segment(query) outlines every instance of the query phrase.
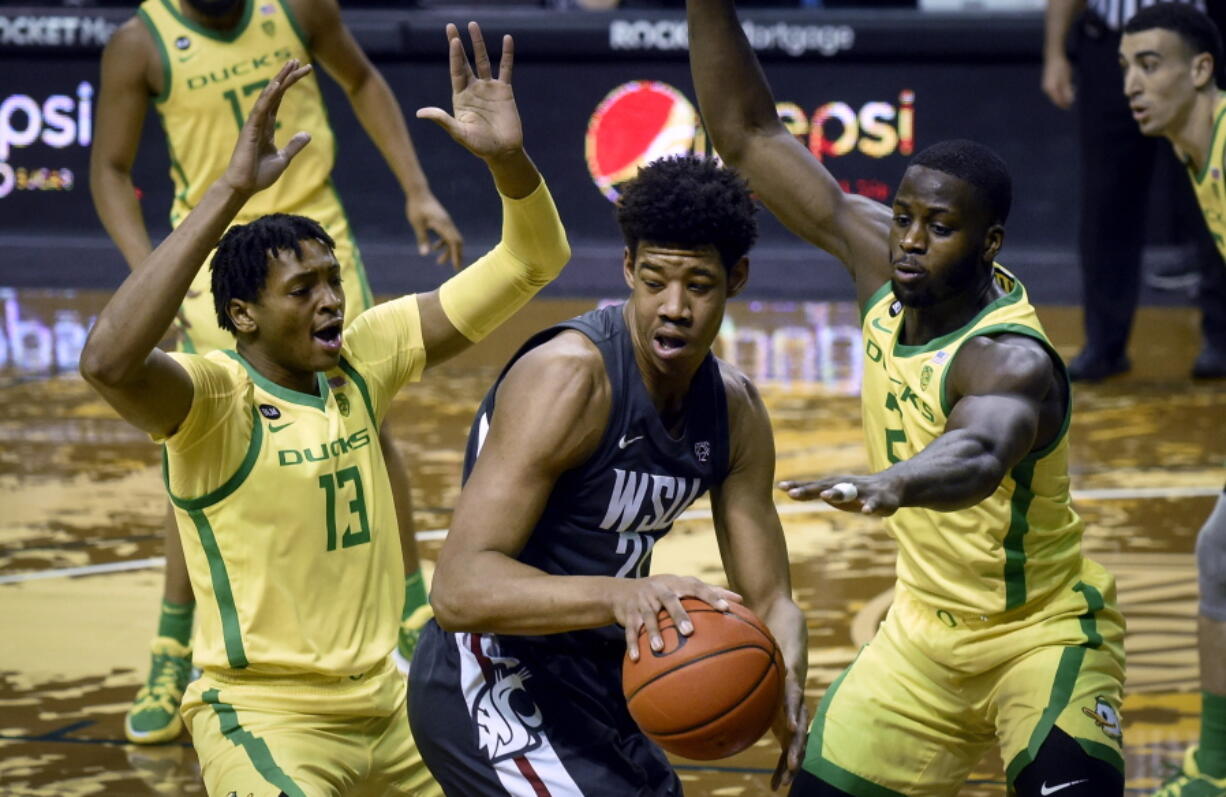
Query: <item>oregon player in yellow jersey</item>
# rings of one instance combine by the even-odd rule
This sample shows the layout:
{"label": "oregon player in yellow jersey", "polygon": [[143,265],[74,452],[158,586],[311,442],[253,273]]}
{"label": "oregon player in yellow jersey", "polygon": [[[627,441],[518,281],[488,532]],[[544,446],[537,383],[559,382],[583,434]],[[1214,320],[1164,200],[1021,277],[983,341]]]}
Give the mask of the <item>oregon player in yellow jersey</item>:
{"label": "oregon player in yellow jersey", "polygon": [[479,29],[470,25],[478,74],[471,72],[454,26],[449,26],[454,117],[437,108],[420,110],[486,163],[504,202],[503,241],[492,251],[432,293],[408,296],[366,312],[343,331],[345,295],[330,236],[313,220],[281,213],[227,231],[211,263],[212,290],[218,321],[238,338],[235,350],[168,356],[155,347],[211,247],[252,194],[274,183],[310,138],[299,131],[279,151],[274,142],[277,107],[285,90],[311,72],[293,59],[261,91],[223,176],[211,185],[182,224],[130,275],[101,313],[81,356],[81,373],[122,416],[165,444],[165,473],[201,614],[196,657],[205,672],[190,688],[183,707],[210,795],[439,794],[416,753],[407,723],[404,682],[392,661],[401,593],[395,511],[377,431],[398,388],[490,332],[556,275],[570,254],[552,199],[522,147],[521,127],[509,84],[513,50],[506,36],[498,79],[493,78]]}
{"label": "oregon player in yellow jersey", "polygon": [[[1220,32],[1206,15],[1189,6],[1164,4],[1142,10],[1126,23],[1120,46],[1123,86],[1142,134],[1167,137],[1186,166],[1206,221],[1221,254],[1226,256],[1226,96],[1214,77],[1224,57]],[[1165,797],[1226,795],[1226,493],[1222,494],[1197,535],[1196,552],[1199,586],[1198,635],[1202,697],[1202,721],[1199,744],[1188,749],[1179,772],[1157,792]]]}
{"label": "oregon player in yellow jersey", "polygon": [[983,145],[961,140],[935,144],[913,157],[890,207],[843,192],[829,172],[785,128],[729,0],[688,1],[691,66],[702,113],[715,147],[791,230],[840,259],[854,280],[864,328],[863,417],[874,474],[781,483],[793,499],[824,499],[846,511],[882,515],[899,548],[894,603],[876,636],[825,694],[812,726],[803,766],[793,784],[792,795],[954,794],[991,745],[1000,745],[1011,791],[1021,795],[1120,795],[1123,791],[1121,720],[1124,630],[1110,574],[1081,555],[1082,523],[1070,507],[1066,455],[1071,393],[1063,364],[1050,346],[1018,280],[995,264],[1011,202],[1011,181],[1003,161]]}
{"label": "oregon player in yellow jersey", "polygon": [[[116,32],[103,55],[101,92],[91,166],[91,187],[100,217],[132,268],[139,264],[151,249],[131,180],[131,167],[147,107],[155,108],[165,132],[175,193],[169,219],[177,227],[226,167],[229,144],[258,93],[286,59],[318,60],[344,88],[358,117],[383,154],[407,196],[406,213],[424,253],[428,228],[436,231],[445,257],[459,267],[462,240],[444,209],[431,194],[394,95],[343,26],[335,0],[145,0],[133,18]],[[278,184],[254,198],[235,219],[242,224],[273,211],[306,215],[320,222],[335,242],[335,253],[348,287],[346,317],[353,319],[373,301],[345,213],[331,181],[336,147],[316,78],[311,74],[280,111],[284,131],[307,130],[315,142]],[[128,739],[142,744],[168,741],[180,733],[177,705],[190,669],[190,636],[195,604],[172,522],[166,521],[167,561],[163,602],[148,680],[125,720]],[[398,506],[406,575],[404,620],[398,653],[404,667],[429,610],[413,538],[410,492],[405,466],[389,438],[382,438]],[[234,336],[217,325],[206,272],[199,272],[178,315],[181,351],[204,353],[234,345]]]}

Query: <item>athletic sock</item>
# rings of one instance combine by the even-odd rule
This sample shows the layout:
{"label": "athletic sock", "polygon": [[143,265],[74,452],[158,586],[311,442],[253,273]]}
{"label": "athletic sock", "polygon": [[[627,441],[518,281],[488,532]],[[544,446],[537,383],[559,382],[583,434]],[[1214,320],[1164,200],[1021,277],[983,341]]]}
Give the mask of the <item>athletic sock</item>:
{"label": "athletic sock", "polygon": [[1214,778],[1226,777],[1226,695],[1219,695],[1206,691],[1202,691],[1202,710],[1200,744],[1196,758],[1198,766],[1203,773]]}
{"label": "athletic sock", "polygon": [[405,577],[405,596],[402,614],[402,621],[409,619],[414,612],[421,607],[428,604],[428,597],[424,580],[421,568]]}
{"label": "athletic sock", "polygon": [[190,642],[194,613],[195,601],[184,604],[173,603],[163,599],[158,624],[158,636],[171,638],[183,646],[190,646]]}

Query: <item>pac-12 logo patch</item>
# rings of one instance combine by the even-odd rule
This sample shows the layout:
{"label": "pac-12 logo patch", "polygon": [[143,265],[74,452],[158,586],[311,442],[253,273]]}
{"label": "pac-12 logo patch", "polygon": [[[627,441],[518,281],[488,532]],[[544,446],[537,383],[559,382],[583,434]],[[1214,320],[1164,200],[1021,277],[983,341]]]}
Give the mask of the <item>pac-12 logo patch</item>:
{"label": "pac-12 logo patch", "polygon": [[190,47],[191,41],[189,37],[185,36],[180,36],[175,41],[175,47],[180,50],[185,50]]}
{"label": "pac-12 logo patch", "polygon": [[1116,710],[1101,696],[1096,696],[1095,708],[1082,707],[1083,713],[1094,720],[1099,729],[1103,731],[1107,736],[1117,741],[1122,740],[1122,729],[1120,719]]}
{"label": "pac-12 logo patch", "polygon": [[708,461],[711,451],[711,446],[709,441],[700,441],[695,444],[694,449],[695,455],[700,462],[704,463]]}
{"label": "pac-12 logo patch", "polygon": [[281,412],[277,407],[269,404],[261,404],[258,408],[261,415],[266,418],[271,420],[275,420],[281,418]]}
{"label": "pac-12 logo patch", "polygon": [[891,318],[896,317],[902,312],[903,307],[901,301],[896,300],[896,301],[892,303],[888,311],[888,313]]}

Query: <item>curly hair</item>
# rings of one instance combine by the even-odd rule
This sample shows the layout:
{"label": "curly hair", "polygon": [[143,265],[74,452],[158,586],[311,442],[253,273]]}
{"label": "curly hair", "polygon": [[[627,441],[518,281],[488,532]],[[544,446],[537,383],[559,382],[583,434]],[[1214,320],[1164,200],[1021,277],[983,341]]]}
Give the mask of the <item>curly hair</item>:
{"label": "curly hair", "polygon": [[695,249],[709,245],[715,248],[725,269],[731,268],[747,253],[757,239],[756,208],[745,181],[733,171],[717,164],[714,160],[691,155],[680,155],[657,160],[641,168],[636,177],[624,186],[616,214],[627,247],[634,253],[640,241]]}
{"label": "curly hair", "polygon": [[921,166],[945,173],[960,179],[974,186],[985,202],[994,223],[1004,224],[1010,212],[1012,200],[1012,182],[1007,166],[1001,157],[989,147],[973,141],[962,139],[955,139],[935,143],[913,157],[908,166]]}
{"label": "curly hair", "polygon": [[226,232],[218,245],[210,266],[214,306],[219,326],[232,333],[238,333],[227,311],[231,298],[255,302],[264,287],[269,272],[269,260],[282,250],[292,251],[296,257],[301,258],[300,241],[313,239],[325,244],[331,251],[336,244],[318,222],[302,216],[278,213],[266,215],[246,225],[235,225]]}

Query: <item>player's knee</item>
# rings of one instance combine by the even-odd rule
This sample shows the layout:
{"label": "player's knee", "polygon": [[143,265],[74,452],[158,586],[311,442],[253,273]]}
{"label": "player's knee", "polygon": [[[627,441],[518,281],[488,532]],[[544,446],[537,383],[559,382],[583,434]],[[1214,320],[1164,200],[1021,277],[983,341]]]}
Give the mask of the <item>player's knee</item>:
{"label": "player's knee", "polygon": [[1058,727],[1052,727],[1034,760],[1020,772],[1013,785],[1015,794],[1019,797],[1047,795],[1059,790],[1071,797],[1109,797],[1124,793],[1124,777],[1122,772],[1109,763],[1088,754],[1078,742]]}
{"label": "player's knee", "polygon": [[1214,509],[1198,533],[1196,544],[1196,556],[1200,597],[1200,614],[1218,622],[1226,622],[1226,493],[1219,497]]}

